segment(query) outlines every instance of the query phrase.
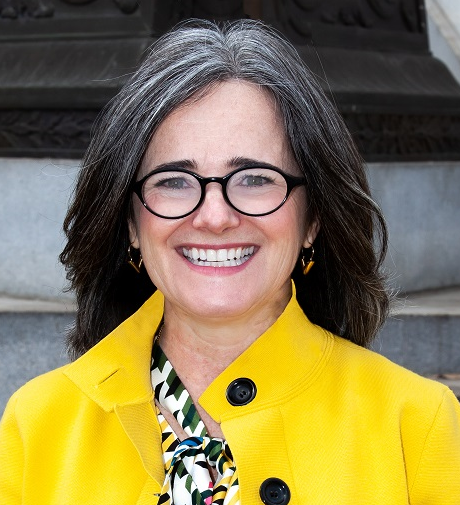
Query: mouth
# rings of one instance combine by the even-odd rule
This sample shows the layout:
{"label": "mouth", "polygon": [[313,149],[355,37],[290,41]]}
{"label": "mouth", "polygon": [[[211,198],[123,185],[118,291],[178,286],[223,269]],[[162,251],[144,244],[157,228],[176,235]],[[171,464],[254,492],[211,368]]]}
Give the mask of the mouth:
{"label": "mouth", "polygon": [[255,246],[249,246],[247,247],[240,247],[225,249],[204,249],[192,247],[193,248],[182,247],[182,254],[188,261],[195,265],[208,267],[233,267],[242,265],[254,255]]}

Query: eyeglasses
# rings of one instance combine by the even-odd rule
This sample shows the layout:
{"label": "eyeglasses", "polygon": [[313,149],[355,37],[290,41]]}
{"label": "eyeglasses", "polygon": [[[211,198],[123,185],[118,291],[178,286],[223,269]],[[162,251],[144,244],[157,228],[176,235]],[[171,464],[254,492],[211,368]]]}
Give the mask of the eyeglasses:
{"label": "eyeglasses", "polygon": [[203,203],[206,193],[206,186],[210,183],[217,183],[221,185],[224,199],[230,206],[242,214],[250,216],[262,216],[275,212],[285,203],[292,190],[297,186],[304,185],[306,181],[303,177],[295,177],[284,173],[279,169],[260,166],[250,166],[236,169],[223,177],[204,177],[183,168],[165,169],[159,169],[152,171],[133,185],[133,191],[139,198],[148,211],[157,216],[167,219],[177,219],[185,217],[192,213]]}

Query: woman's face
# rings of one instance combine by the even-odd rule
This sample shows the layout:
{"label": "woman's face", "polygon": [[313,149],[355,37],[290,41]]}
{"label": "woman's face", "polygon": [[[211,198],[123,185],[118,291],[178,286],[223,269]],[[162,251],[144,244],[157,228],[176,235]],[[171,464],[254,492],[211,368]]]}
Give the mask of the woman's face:
{"label": "woman's face", "polygon": [[[134,222],[130,223],[130,237],[134,247],[140,248],[146,269],[152,281],[165,296],[165,311],[170,307],[177,313],[201,319],[223,320],[265,314],[279,313],[291,297],[290,275],[298,258],[302,245],[309,247],[314,239],[314,226],[307,229],[305,188],[301,186],[294,189],[285,204],[274,213],[261,217],[244,216],[230,207],[223,199],[221,187],[217,182],[207,185],[205,202],[189,216],[178,219],[164,219],[149,213],[142,205],[138,198],[134,197]],[[160,125],[152,139],[144,157],[137,180],[162,164],[179,164],[204,177],[223,176],[241,166],[242,159],[271,164],[292,175],[302,175],[294,161],[283,127],[283,123],[271,95],[252,84],[236,80],[219,84],[198,101],[191,101],[172,112]],[[208,266],[192,262],[188,256],[205,251],[208,261],[223,256],[232,249],[246,255],[244,264],[233,266]]]}

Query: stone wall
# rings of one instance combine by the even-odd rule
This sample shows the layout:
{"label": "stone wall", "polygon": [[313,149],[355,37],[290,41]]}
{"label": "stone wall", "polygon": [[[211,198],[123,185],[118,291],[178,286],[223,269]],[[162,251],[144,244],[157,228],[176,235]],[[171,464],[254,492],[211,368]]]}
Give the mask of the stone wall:
{"label": "stone wall", "polygon": [[63,290],[65,283],[63,270],[58,262],[58,256],[64,244],[64,238],[61,230],[75,174],[78,169],[78,160],[26,159],[10,159],[0,158],[0,257],[2,261],[0,272],[0,295],[25,298],[54,299],[64,297]]}
{"label": "stone wall", "polygon": [[458,266],[460,253],[460,200],[459,196],[460,180],[460,162],[415,162],[413,163],[395,163],[369,164],[369,176],[374,197],[380,204],[388,223],[390,236],[390,245],[386,263],[386,267],[391,277],[391,284],[398,290],[406,292],[460,285],[460,270]]}

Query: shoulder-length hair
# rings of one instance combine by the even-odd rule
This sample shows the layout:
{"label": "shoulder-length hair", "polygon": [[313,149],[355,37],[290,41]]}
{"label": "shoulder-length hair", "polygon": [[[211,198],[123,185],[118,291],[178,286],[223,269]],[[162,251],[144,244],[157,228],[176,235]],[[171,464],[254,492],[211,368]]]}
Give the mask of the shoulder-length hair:
{"label": "shoulder-length hair", "polygon": [[257,84],[272,94],[284,120],[285,130],[298,165],[305,175],[308,207],[305,211],[310,221],[316,219],[321,227],[315,242],[315,266],[306,277],[297,265],[292,275],[296,285],[298,301],[311,321],[360,345],[368,344],[386,318],[389,301],[379,269],[386,251],[387,233],[383,216],[371,197],[362,160],[343,121],[291,44],[274,30],[260,22],[245,20],[218,25],[205,21],[191,20],[181,24],[155,42],[143,64],[101,114],[94,129],[92,140],[84,158],[64,227],[68,241],[60,257],[77,300],[76,322],[67,335],[71,356],[77,357],[89,349],[137,309],[156,289],[143,268],[139,276],[126,264],[129,244],[128,221],[132,215],[132,187],[138,168],[152,136],[163,119],[186,100],[206,92],[214,84],[236,78]]}

